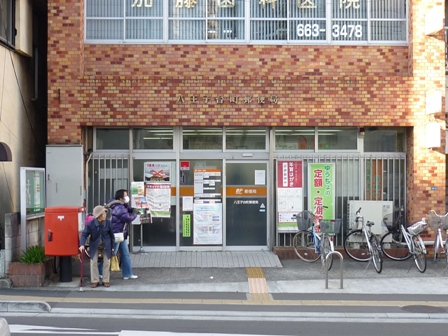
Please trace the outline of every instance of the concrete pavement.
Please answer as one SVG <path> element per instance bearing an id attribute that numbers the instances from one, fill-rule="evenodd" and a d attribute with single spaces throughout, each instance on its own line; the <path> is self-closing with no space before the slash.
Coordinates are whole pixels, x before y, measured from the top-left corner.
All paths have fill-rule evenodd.
<path id="1" fill-rule="evenodd" d="M 188 262 L 173 267 L 147 267 L 148 258 L 153 258 L 155 263 L 157 258 L 164 258 L 169 265 L 169 253 L 157 256 L 157 252 L 149 253 L 132 255 L 134 273 L 140 277 L 134 280 L 123 280 L 120 272 L 112 272 L 110 288 L 100 286 L 92 290 L 88 276 L 83 278 L 83 288 L 80 287 L 80 277 L 75 275 L 71 282 L 61 282 L 56 274 L 44 287 L 34 289 L 40 291 L 42 295 L 41 302 L 52 292 L 63 291 L 81 291 L 93 299 L 100 292 L 119 293 L 174 293 L 242 293 L 250 300 L 257 300 L 261 303 L 272 304 L 283 294 L 316 294 L 315 296 L 323 294 L 344 294 L 403 295 L 414 294 L 417 301 L 420 296 L 433 296 L 433 300 L 440 301 L 438 305 L 444 306 L 448 295 L 448 269 L 443 261 L 435 262 L 428 260 L 426 273 L 419 273 L 412 260 L 400 262 L 384 260 L 383 273 L 377 274 L 372 265 L 344 259 L 342 263 L 342 289 L 341 284 L 340 260 L 335 260 L 333 268 L 328 274 L 328 288 L 326 288 L 326 273 L 322 269 L 320 263 L 306 263 L 300 260 L 279 260 L 272 252 L 258 252 L 258 256 L 254 257 L 252 252 L 238 252 L 214 255 L 200 254 L 205 263 L 192 268 Z M 0 311 L 13 311 L 12 302 L 17 302 L 16 309 L 23 309 L 23 298 L 29 289 L 17 288 L 16 293 L 20 302 L 7 296 L 0 295 Z M 35 311 L 49 311 L 45 304 L 37 305 L 33 302 Z M 225 258 L 228 266 L 223 266 L 222 261 L 217 262 L 216 258 Z M 231 260 L 239 260 L 237 267 Z"/>

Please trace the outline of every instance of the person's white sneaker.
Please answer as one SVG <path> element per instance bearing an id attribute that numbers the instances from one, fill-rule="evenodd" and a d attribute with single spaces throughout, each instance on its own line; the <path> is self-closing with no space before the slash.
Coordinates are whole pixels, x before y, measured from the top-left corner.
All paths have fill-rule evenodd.
<path id="1" fill-rule="evenodd" d="M 139 277 L 136 275 L 132 275 L 129 277 L 123 277 L 124 280 L 132 279 L 136 279 Z"/>
<path id="2" fill-rule="evenodd" d="M 99 275 L 99 278 L 102 279 L 104 277 L 101 275 Z"/>

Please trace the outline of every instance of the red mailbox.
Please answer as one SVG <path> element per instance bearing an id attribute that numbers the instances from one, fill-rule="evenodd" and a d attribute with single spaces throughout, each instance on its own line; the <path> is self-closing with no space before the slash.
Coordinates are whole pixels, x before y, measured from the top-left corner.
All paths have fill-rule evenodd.
<path id="1" fill-rule="evenodd" d="M 74 207 L 63 206 L 59 207 L 50 207 L 45 209 L 45 254 L 48 256 L 72 256 L 78 254 L 79 240 L 79 232 L 83 230 L 84 226 L 85 211 L 84 207 Z"/>

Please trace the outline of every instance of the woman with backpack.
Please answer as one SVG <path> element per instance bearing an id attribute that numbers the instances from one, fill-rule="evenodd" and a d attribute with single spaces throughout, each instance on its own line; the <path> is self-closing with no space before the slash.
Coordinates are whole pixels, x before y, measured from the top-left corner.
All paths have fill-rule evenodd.
<path id="1" fill-rule="evenodd" d="M 85 250 L 86 239 L 90 237 L 89 243 L 90 255 L 90 263 L 91 285 L 92 288 L 96 288 L 99 284 L 99 278 L 98 259 L 100 252 L 103 257 L 103 285 L 106 287 L 110 287 L 110 259 L 114 250 L 114 235 L 111 220 L 106 219 L 107 209 L 103 206 L 99 205 L 94 208 L 93 213 L 94 219 L 87 224 L 82 232 L 79 249 L 82 254 Z"/>

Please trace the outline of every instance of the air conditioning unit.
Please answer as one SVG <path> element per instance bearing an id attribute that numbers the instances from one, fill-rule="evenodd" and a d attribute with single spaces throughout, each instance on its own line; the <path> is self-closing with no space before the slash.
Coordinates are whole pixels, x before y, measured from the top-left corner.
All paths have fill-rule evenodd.
<path id="1" fill-rule="evenodd" d="M 356 213 L 361 207 L 361 214 L 364 218 L 364 222 L 370 221 L 374 223 L 372 227 L 372 233 L 378 235 L 382 235 L 387 229 L 381 225 L 384 216 L 388 214 L 393 213 L 394 210 L 392 201 L 357 201 L 353 200 L 348 202 L 348 215 L 349 227 L 354 223 L 356 217 Z M 361 229 L 360 225 L 357 229 Z"/>

